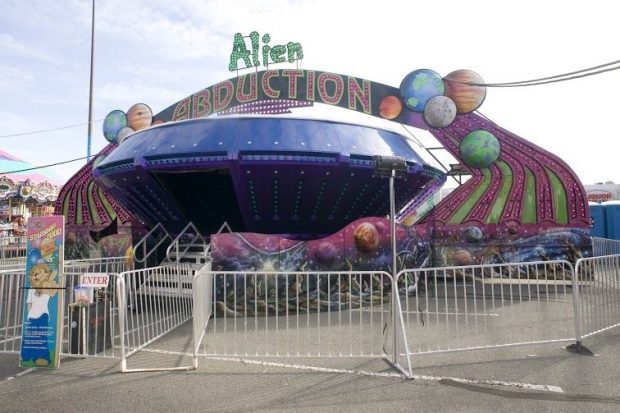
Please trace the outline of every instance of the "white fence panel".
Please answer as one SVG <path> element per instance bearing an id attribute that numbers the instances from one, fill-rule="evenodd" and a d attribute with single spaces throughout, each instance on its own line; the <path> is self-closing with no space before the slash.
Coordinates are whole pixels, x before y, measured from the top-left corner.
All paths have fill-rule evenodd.
<path id="1" fill-rule="evenodd" d="M 200 345 L 204 337 L 208 323 L 212 315 L 213 305 L 213 279 L 211 262 L 207 262 L 205 266 L 196 273 L 193 280 L 193 296 L 194 306 L 193 329 L 194 351 L 194 358 L 196 364 L 196 358 L 199 352 Z"/>
<path id="2" fill-rule="evenodd" d="M 113 288 L 117 270 L 123 269 L 126 264 L 124 257 L 65 262 L 64 276 L 65 296 L 61 353 L 63 357 L 72 356 L 120 357 L 120 343 L 118 327 L 115 322 L 118 312 Z M 25 265 L 18 269 L 0 271 L 0 352 L 11 353 L 20 353 L 25 291 L 23 287 L 25 280 Z M 110 275 L 110 286 L 106 289 L 99 289 L 93 296 L 93 303 L 86 303 L 83 297 L 76 296 L 76 290 L 81 275 L 90 272 L 102 272 Z"/>
<path id="3" fill-rule="evenodd" d="M 163 370 L 158 368 L 154 369 L 127 369 L 127 358 L 156 340 L 189 320 L 192 316 L 193 309 L 192 294 L 192 285 L 194 271 L 190 265 L 178 265 L 162 266 L 125 272 L 118 277 L 116 294 L 119 304 L 119 319 L 121 342 L 122 371 L 134 371 Z"/>
<path id="4" fill-rule="evenodd" d="M 23 315 L 24 296 L 22 287 L 24 280 L 24 270 L 2 270 L 0 273 L 0 353 L 19 353 L 21 342 L 21 335 Z"/>
<path id="5" fill-rule="evenodd" d="M 221 272 L 205 273 L 201 276 L 212 276 L 214 280 L 213 319 L 209 322 L 200 355 L 205 356 L 318 357 L 384 357 L 387 353 L 384 333 L 391 314 L 391 276 L 383 272 L 248 272 L 241 273 Z"/>
<path id="6" fill-rule="evenodd" d="M 527 263 L 422 269 L 402 271 L 397 277 L 406 334 L 410 354 L 417 354 L 487 348 L 515 345 L 575 340 L 572 276 L 573 269 L 571 263 L 564 261 L 544 261 Z"/>
<path id="7" fill-rule="evenodd" d="M 576 264 L 575 270 L 578 293 L 576 314 L 578 326 L 578 340 L 620 325 L 620 255 L 605 256 L 581 259 Z"/>
<path id="8" fill-rule="evenodd" d="M 26 258 L 24 257 L 15 257 L 11 258 L 8 258 L 0 259 L 0 270 L 1 270 L 24 269 L 26 264 Z"/>

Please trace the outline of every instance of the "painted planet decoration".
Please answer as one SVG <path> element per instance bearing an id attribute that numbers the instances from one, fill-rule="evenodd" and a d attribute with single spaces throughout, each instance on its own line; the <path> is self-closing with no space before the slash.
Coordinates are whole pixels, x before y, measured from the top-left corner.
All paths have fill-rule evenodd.
<path id="1" fill-rule="evenodd" d="M 477 242 L 481 240 L 483 236 L 482 230 L 479 227 L 475 226 L 470 226 L 472 227 L 468 227 L 465 231 L 465 235 L 468 240 L 472 242 Z"/>
<path id="2" fill-rule="evenodd" d="M 374 223 L 375 228 L 376 228 L 380 235 L 381 234 L 387 234 L 389 235 L 390 228 L 389 221 L 385 220 L 379 220 Z"/>
<path id="3" fill-rule="evenodd" d="M 128 127 L 124 127 L 118 132 L 117 139 L 117 143 L 120 144 L 127 139 L 128 136 L 135 132 L 132 128 Z"/>
<path id="4" fill-rule="evenodd" d="M 428 125 L 434 128 L 443 128 L 452 124 L 456 117 L 457 113 L 457 109 L 454 101 L 450 98 L 446 96 L 435 96 L 428 101 L 424 109 L 424 119 Z"/>
<path id="5" fill-rule="evenodd" d="M 128 110 L 127 115 L 127 125 L 135 131 L 138 131 L 147 127 L 151 125 L 153 117 L 152 111 L 148 105 L 141 103 L 139 103 L 134 105 Z"/>
<path id="6" fill-rule="evenodd" d="M 109 113 L 106 116 L 103 123 L 103 132 L 104 136 L 108 141 L 112 143 L 116 143 L 117 136 L 119 131 L 123 128 L 127 126 L 127 117 L 124 111 L 118 110 L 114 110 Z"/>
<path id="7" fill-rule="evenodd" d="M 445 91 L 445 95 L 449 97 L 455 102 L 458 114 L 470 113 L 480 107 L 486 96 L 486 86 L 477 86 L 484 83 L 483 79 L 476 73 L 470 70 L 457 70 L 447 75 L 444 79 Z"/>
<path id="8" fill-rule="evenodd" d="M 482 129 L 478 129 L 467 134 L 460 143 L 459 152 L 462 159 L 467 165 L 473 168 L 485 168 L 490 166 L 499 158 L 500 152 L 500 144 L 496 137 L 488 131 Z"/>
<path id="9" fill-rule="evenodd" d="M 453 252 L 450 256 L 450 263 L 454 265 L 461 265 L 459 266 L 469 265 L 473 263 L 473 259 L 470 252 L 466 250 L 462 249 L 455 252 Z"/>
<path id="10" fill-rule="evenodd" d="M 390 95 L 381 99 L 379 106 L 379 112 L 380 116 L 384 118 L 389 120 L 394 119 L 399 116 L 402 111 L 403 106 L 400 98 L 396 96 Z"/>
<path id="11" fill-rule="evenodd" d="M 355 228 L 353 233 L 354 243 L 356 247 L 359 251 L 367 253 L 373 251 L 377 249 L 379 245 L 379 234 L 377 229 L 372 223 L 364 222 Z"/>
<path id="12" fill-rule="evenodd" d="M 443 80 L 439 74 L 429 69 L 418 69 L 408 74 L 402 81 L 400 85 L 400 91 L 402 100 L 408 108 L 416 112 L 423 112 L 428 101 L 432 98 L 444 94 L 445 89 Z"/>
<path id="13" fill-rule="evenodd" d="M 336 258 L 338 254 L 337 248 L 330 242 L 321 242 L 316 250 L 315 255 L 316 259 L 321 263 L 326 264 L 331 264 Z"/>

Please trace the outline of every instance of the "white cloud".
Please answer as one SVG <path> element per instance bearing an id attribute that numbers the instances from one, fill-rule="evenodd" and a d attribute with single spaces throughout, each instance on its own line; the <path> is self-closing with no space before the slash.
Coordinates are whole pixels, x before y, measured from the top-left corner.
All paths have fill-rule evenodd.
<path id="1" fill-rule="evenodd" d="M 271 34 L 273 44 L 300 41 L 306 54 L 301 67 L 353 75 L 396 86 L 408 72 L 425 66 L 444 75 L 461 67 L 477 71 L 488 82 L 512 81 L 556 74 L 617 59 L 613 53 L 618 36 L 617 15 L 611 6 L 584 7 L 581 2 L 524 0 L 515 4 L 474 0 L 466 2 L 449 1 L 438 4 L 388 0 L 377 2 L 318 0 L 291 1 L 279 0 L 166 0 L 109 0 L 96 2 L 95 114 L 104 114 L 116 108 L 124 109 L 141 100 L 157 112 L 191 93 L 235 75 L 226 70 L 235 32 L 246 34 L 253 30 Z M 25 119 L 25 123 L 0 120 L 0 127 L 12 122 L 16 132 L 87 121 L 90 26 L 90 1 L 68 0 L 58 2 L 6 0 L 0 15 L 0 95 L 0 117 L 10 113 Z M 616 158 L 620 146 L 618 133 L 614 128 L 620 71 L 550 86 L 490 90 L 480 111 L 502 126 L 561 156 L 586 183 L 609 180 L 620 181 Z M 59 139 L 74 142 L 68 154 L 50 145 L 41 155 L 58 161 L 83 152 L 84 130 L 70 131 L 62 135 L 45 135 L 49 142 Z M 0 142 L 8 150 L 31 145 L 30 140 Z M 96 147 L 105 145 L 98 131 Z M 424 136 L 424 132 L 413 129 L 416 136 Z"/>
<path id="2" fill-rule="evenodd" d="M 16 93 L 28 91 L 34 80 L 33 73 L 28 69 L 24 67 L 15 65 L 8 65 L 0 63 L 0 82 L 0 91 L 4 96 L 8 96 L 9 93 Z"/>
<path id="3" fill-rule="evenodd" d="M 53 57 L 42 48 L 37 46 L 35 44 L 18 40 L 13 36 L 7 33 L 0 33 L 0 54 L 6 56 L 18 56 L 40 60 L 48 62 L 54 61 Z"/>
<path id="4" fill-rule="evenodd" d="M 106 83 L 96 88 L 94 94 L 98 108 L 107 112 L 118 108 L 126 111 L 132 105 L 140 102 L 148 104 L 156 113 L 158 108 L 162 109 L 185 97 L 180 95 L 177 90 L 165 88 L 154 84 L 146 84 L 139 81 L 134 83 L 122 81 L 114 83 Z"/>

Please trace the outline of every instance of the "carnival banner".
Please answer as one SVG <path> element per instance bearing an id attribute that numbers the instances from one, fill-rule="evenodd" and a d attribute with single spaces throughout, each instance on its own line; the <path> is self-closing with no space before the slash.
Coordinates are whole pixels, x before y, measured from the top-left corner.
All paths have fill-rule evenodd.
<path id="1" fill-rule="evenodd" d="M 23 288 L 25 297 L 24 303 L 21 348 L 19 366 L 24 367 L 37 367 L 58 368 L 60 361 L 60 356 L 64 295 L 63 268 L 64 248 L 64 216 L 49 216 L 45 217 L 33 217 L 28 221 L 26 275 Z"/>

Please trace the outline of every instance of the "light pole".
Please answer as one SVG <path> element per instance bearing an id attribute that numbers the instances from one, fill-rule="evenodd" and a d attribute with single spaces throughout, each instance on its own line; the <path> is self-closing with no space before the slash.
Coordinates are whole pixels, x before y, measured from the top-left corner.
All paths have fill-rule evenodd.
<path id="1" fill-rule="evenodd" d="M 394 179 L 398 176 L 404 176 L 407 172 L 407 166 L 406 161 L 403 157 L 389 156 L 378 156 L 373 156 L 374 171 L 378 175 L 384 177 L 389 177 L 390 216 L 392 260 L 392 309 L 394 352 L 393 357 L 393 362 L 395 366 L 399 367 L 400 347 L 399 333 L 400 317 L 398 291 L 396 276 L 398 272 L 397 269 L 397 252 L 395 210 L 395 200 Z"/>
<path id="2" fill-rule="evenodd" d="M 92 125 L 92 112 L 93 90 L 94 66 L 94 50 L 95 28 L 95 0 L 92 0 L 92 9 L 91 32 L 91 44 L 90 67 L 90 74 L 89 97 L 88 129 L 87 146 L 87 164 L 90 160 L 91 156 L 91 147 Z"/>
<path id="3" fill-rule="evenodd" d="M 390 216 L 392 249 L 392 275 L 395 279 L 397 273 L 396 250 L 396 234 L 395 211 L 395 201 L 394 178 L 406 175 L 407 171 L 407 166 L 405 158 L 394 156 L 381 156 L 377 155 L 373 157 L 373 163 L 375 172 L 378 176 L 389 177 Z"/>

